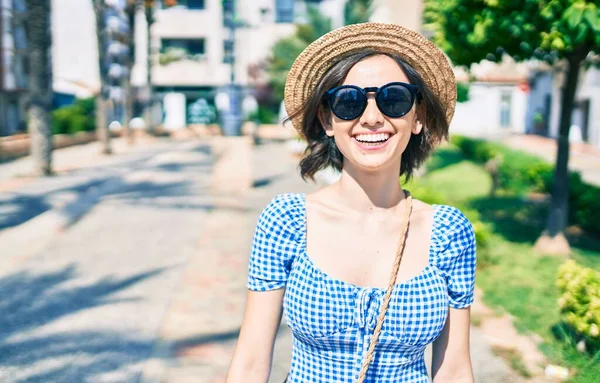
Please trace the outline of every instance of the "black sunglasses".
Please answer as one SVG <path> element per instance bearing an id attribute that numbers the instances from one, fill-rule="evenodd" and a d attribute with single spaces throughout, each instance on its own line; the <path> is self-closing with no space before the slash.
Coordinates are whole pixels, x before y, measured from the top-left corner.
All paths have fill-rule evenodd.
<path id="1" fill-rule="evenodd" d="M 400 82 L 392 82 L 379 87 L 371 87 L 363 88 L 353 85 L 344 85 L 333 88 L 327 91 L 324 97 L 334 115 L 343 120 L 353 120 L 362 115 L 367 105 L 367 93 L 376 92 L 375 100 L 380 111 L 385 115 L 392 118 L 398 118 L 407 114 L 412 108 L 419 93 L 418 87 L 411 84 Z"/>

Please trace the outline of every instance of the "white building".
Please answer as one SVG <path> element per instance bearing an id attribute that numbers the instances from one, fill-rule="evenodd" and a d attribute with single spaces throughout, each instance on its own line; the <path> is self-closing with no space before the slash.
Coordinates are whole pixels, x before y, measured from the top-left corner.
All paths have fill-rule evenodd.
<path id="1" fill-rule="evenodd" d="M 163 111 L 169 115 L 169 110 L 177 114 L 177 118 L 167 117 L 172 123 L 171 128 L 183 127 L 188 117 L 180 115 L 191 104 L 200 99 L 206 99 L 212 106 L 216 94 L 220 88 L 230 83 L 231 75 L 231 65 L 225 62 L 226 41 L 229 36 L 229 30 L 224 26 L 222 0 L 179 0 L 176 6 L 169 6 L 169 2 L 160 1 L 156 2 L 155 20 L 151 27 L 151 40 L 152 68 L 151 79 L 154 93 L 161 98 L 167 97 L 168 110 Z M 255 0 L 251 1 L 237 1 L 237 13 L 245 25 L 236 30 L 235 47 L 235 82 L 241 86 L 254 85 L 253 80 L 249 73 L 253 65 L 258 65 L 269 56 L 272 45 L 281 38 L 294 33 L 294 0 Z M 135 85 L 141 86 L 147 84 L 147 41 L 145 32 L 147 25 L 142 11 L 137 19 L 136 42 L 136 62 L 133 73 L 133 80 Z"/>
<path id="2" fill-rule="evenodd" d="M 71 0 L 52 0 L 52 41 L 53 88 L 58 97 L 77 97 L 82 98 L 91 97 L 98 93 L 100 86 L 98 52 L 95 16 L 91 1 Z"/>
<path id="3" fill-rule="evenodd" d="M 600 150 L 600 70 L 593 68 L 586 70 L 582 68 L 579 79 L 571 122 L 570 141 L 574 143 L 582 142 L 590 144 Z M 542 111 L 546 119 L 546 130 L 540 133 L 553 137 L 557 137 L 559 133 L 559 127 L 562 89 L 564 82 L 564 74 L 548 71 L 540 71 L 533 78 L 531 103 L 529 108 L 532 115 L 537 109 Z"/>
<path id="4" fill-rule="evenodd" d="M 472 65 L 469 74 L 475 80 L 469 83 L 469 101 L 457 103 L 454 117 L 450 128 L 452 133 L 462 134 L 475 137 L 496 138 L 513 134 L 521 134 L 526 132 L 526 120 L 528 93 L 528 69 L 527 64 L 518 64 L 506 56 L 501 63 L 494 63 L 487 61 Z M 458 67 L 455 72 L 458 82 L 468 82 L 468 75 Z"/>

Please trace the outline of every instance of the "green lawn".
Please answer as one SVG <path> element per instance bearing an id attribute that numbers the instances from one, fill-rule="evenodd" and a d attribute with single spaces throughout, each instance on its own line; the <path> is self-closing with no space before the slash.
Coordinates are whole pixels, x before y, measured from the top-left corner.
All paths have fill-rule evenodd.
<path id="1" fill-rule="evenodd" d="M 564 260 L 557 257 L 539 256 L 532 251 L 533 244 L 543 229 L 545 221 L 546 209 L 544 205 L 526 202 L 520 196 L 508 195 L 489 196 L 491 181 L 487 173 L 482 167 L 464 159 L 457 148 L 449 146 L 440 150 L 427 164 L 427 173 L 420 178 L 412 181 L 407 187 L 418 199 L 421 194 L 426 201 L 431 194 L 449 204 L 465 209 L 474 209 L 478 211 L 481 219 L 492 231 L 486 249 L 478 249 L 480 257 L 496 261 L 478 270 L 477 283 L 483 290 L 485 303 L 494 308 L 508 312 L 515 317 L 517 328 L 523 332 L 531 331 L 540 335 L 544 341 L 542 350 L 551 362 L 577 369 L 578 374 L 569 381 L 579 383 L 597 383 L 600 376 L 600 361 L 579 353 L 566 341 L 560 341 L 559 310 L 557 301 L 559 292 L 555 285 L 558 268 Z M 568 238 L 573 247 L 572 258 L 583 265 L 600 271 L 600 241 L 581 235 L 573 235 Z"/>

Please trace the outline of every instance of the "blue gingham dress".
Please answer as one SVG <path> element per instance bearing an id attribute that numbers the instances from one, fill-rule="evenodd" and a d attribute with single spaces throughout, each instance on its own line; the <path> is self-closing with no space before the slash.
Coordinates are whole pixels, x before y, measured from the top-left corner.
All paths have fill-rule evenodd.
<path id="1" fill-rule="evenodd" d="M 305 194 L 289 194 L 277 195 L 265 208 L 259 218 L 254 237 L 249 264 L 248 289 L 255 291 L 266 291 L 285 287 L 284 317 L 293 334 L 292 360 L 288 383 L 355 383 L 376 324 L 385 289 L 359 286 L 334 278 L 317 268 L 306 253 L 306 229 Z M 428 264 L 419 274 L 409 280 L 395 285 L 384 323 L 365 382 L 374 383 L 414 383 L 429 382 L 424 359 L 424 348 L 436 339 L 444 327 L 449 307 L 464 308 L 472 305 L 476 262 L 474 233 L 471 224 L 459 210 L 451 206 L 434 205 L 434 217 Z"/>

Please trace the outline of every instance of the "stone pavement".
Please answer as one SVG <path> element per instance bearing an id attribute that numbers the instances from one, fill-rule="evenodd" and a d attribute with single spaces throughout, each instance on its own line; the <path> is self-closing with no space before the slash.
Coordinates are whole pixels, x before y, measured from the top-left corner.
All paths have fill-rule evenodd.
<path id="1" fill-rule="evenodd" d="M 588 144 L 580 143 L 582 144 L 571 144 L 570 150 L 569 169 L 580 172 L 584 181 L 594 185 L 600 186 L 600 149 L 597 149 Z M 515 135 L 504 139 L 503 142 L 512 148 L 522 150 L 541 157 L 554 164 L 556 160 L 557 148 L 556 139 L 533 135 Z"/>
<path id="2" fill-rule="evenodd" d="M 134 382 L 138 380 L 144 361 L 149 354 L 163 315 L 180 280 L 190 255 L 195 252 L 198 238 L 208 210 L 213 208 L 206 196 L 210 185 L 212 160 L 206 143 L 179 144 L 175 151 L 161 152 L 151 158 L 143 169 L 135 170 L 121 189 L 103 197 L 96 207 L 71 228 L 60 234 L 45 248 L 16 261 L 2 253 L 0 272 L 0 381 L 14 383 L 37 382 Z"/>
<path id="3" fill-rule="evenodd" d="M 59 208 L 76 200 L 86 193 L 112 178 L 117 178 L 129 173 L 142 165 L 145 161 L 159 153 L 174 149 L 179 143 L 167 139 L 147 138 L 139 138 L 134 146 L 128 146 L 123 139 L 115 139 L 113 143 L 114 154 L 109 156 L 100 154 L 98 142 L 54 151 L 54 161 L 55 175 L 50 177 L 31 177 L 32 166 L 30 156 L 0 164 L 0 231 L 20 225 L 49 210 Z"/>

